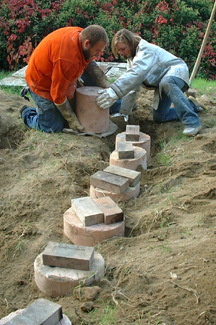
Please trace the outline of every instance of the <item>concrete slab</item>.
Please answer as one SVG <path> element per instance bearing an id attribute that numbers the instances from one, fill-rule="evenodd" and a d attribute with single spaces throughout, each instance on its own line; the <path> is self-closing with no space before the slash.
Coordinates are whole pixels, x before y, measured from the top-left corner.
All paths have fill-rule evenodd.
<path id="1" fill-rule="evenodd" d="M 113 151 L 110 155 L 110 165 L 117 166 L 133 170 L 137 170 L 138 166 L 139 166 L 143 169 L 147 169 L 147 157 L 146 150 L 140 147 L 134 147 L 134 158 L 132 159 L 119 159 L 117 150 Z"/>
<path id="2" fill-rule="evenodd" d="M 103 223 L 87 227 L 83 226 L 83 224 L 74 212 L 72 208 L 70 208 L 64 213 L 63 218 L 63 230 L 65 235 L 76 245 L 90 246 L 94 246 L 103 241 L 111 238 L 115 236 L 123 237 L 125 232 L 125 223 L 124 221 L 112 224 L 107 225 Z"/>
<path id="3" fill-rule="evenodd" d="M 35 280 L 36 284 L 41 291 L 46 295 L 52 297 L 61 297 L 71 295 L 73 291 L 73 289 L 79 285 L 85 285 L 87 286 L 99 281 L 100 281 L 104 274 L 105 264 L 103 257 L 99 253 L 95 252 L 94 259 L 91 267 L 89 271 L 68 269 L 68 268 L 51 267 L 43 264 L 42 254 L 38 255 L 34 262 L 34 268 Z"/>
<path id="4" fill-rule="evenodd" d="M 146 150 L 147 156 L 147 165 L 149 165 L 151 161 L 151 151 L 150 153 L 151 147 L 151 139 L 149 135 L 142 132 L 140 132 L 140 136 L 139 141 L 131 141 L 132 145 L 136 147 L 140 147 Z M 121 132 L 116 135 L 116 145 L 115 149 L 117 149 L 117 143 L 121 141 L 126 141 L 126 132 Z"/>
<path id="5" fill-rule="evenodd" d="M 126 177 L 129 181 L 129 186 L 131 187 L 135 186 L 139 181 L 140 183 L 141 176 L 141 172 L 136 171 L 121 167 L 117 166 L 116 166 L 111 165 L 104 169 L 105 173 L 106 172 L 117 175 L 124 177 Z"/>
<path id="6" fill-rule="evenodd" d="M 88 271 L 91 267 L 94 257 L 94 248 L 90 247 L 80 246 L 68 244 L 52 242 L 49 242 L 45 249 L 42 253 L 43 264 L 45 265 L 54 266 L 73 269 L 84 270 Z"/>
<path id="7" fill-rule="evenodd" d="M 96 199 L 94 199 L 94 202 L 100 207 L 104 214 L 104 222 L 107 226 L 107 224 L 111 224 L 123 221 L 124 219 L 124 215 L 122 210 L 111 198 L 107 196 L 108 197 L 103 197 Z"/>
<path id="8" fill-rule="evenodd" d="M 109 191 L 120 194 L 124 192 L 128 189 L 129 185 L 129 182 L 127 178 L 112 174 L 104 172 L 105 171 L 98 171 L 90 177 L 90 185 L 92 185 Z"/>
<path id="9" fill-rule="evenodd" d="M 101 210 L 90 197 L 81 197 L 83 198 L 72 199 L 71 201 L 71 205 L 74 211 L 78 217 L 83 223 L 84 226 L 90 226 L 96 224 L 105 222 L 104 221 L 104 215 L 102 211 Z"/>
<path id="10" fill-rule="evenodd" d="M 126 63 L 108 62 L 97 62 L 98 64 L 101 68 L 106 74 L 108 78 L 115 78 L 115 79 L 121 76 L 127 69 L 127 65 Z M 25 71 L 27 67 L 28 66 L 26 66 L 14 73 L 10 76 L 0 80 L 0 85 L 9 86 L 26 86 L 25 75 Z"/>
<path id="11" fill-rule="evenodd" d="M 1 323 L 3 324 L 8 325 L 56 325 L 63 318 L 62 311 L 62 307 L 58 304 L 53 302 L 46 299 L 40 298 L 35 301 L 30 305 L 19 313 L 10 319 L 5 323 Z"/>

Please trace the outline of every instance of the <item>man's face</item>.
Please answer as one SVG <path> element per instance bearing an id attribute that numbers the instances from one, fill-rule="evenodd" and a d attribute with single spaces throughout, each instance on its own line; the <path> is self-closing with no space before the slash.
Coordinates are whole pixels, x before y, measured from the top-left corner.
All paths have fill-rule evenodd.
<path id="1" fill-rule="evenodd" d="M 131 57 L 131 53 L 129 48 L 127 44 L 123 42 L 119 42 L 116 44 L 116 48 L 119 54 L 126 59 L 129 59 L 127 58 Z"/>
<path id="2" fill-rule="evenodd" d="M 97 42 L 94 46 L 91 46 L 90 42 L 87 40 L 86 40 L 83 45 L 83 50 L 84 56 L 86 60 L 87 61 L 95 57 L 99 56 L 100 52 L 102 52 L 103 51 L 105 47 L 105 43 L 102 41 Z"/>

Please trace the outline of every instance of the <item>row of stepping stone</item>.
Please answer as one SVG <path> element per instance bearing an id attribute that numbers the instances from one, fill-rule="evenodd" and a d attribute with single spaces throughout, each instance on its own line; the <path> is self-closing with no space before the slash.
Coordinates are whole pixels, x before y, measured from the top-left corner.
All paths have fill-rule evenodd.
<path id="1" fill-rule="evenodd" d="M 140 132 L 139 126 L 131 126 L 127 125 L 126 132 L 116 135 L 116 144 L 115 151 L 110 154 L 110 165 L 102 171 L 98 171 L 90 177 L 90 196 L 73 199 L 71 201 L 71 207 L 63 214 L 63 231 L 73 244 L 68 244 L 49 242 L 44 251 L 35 259 L 34 266 L 35 281 L 38 288 L 48 296 L 53 297 L 70 295 L 75 287 L 82 285 L 89 285 L 100 280 L 104 276 L 105 262 L 102 256 L 94 250 L 94 246 L 100 242 L 118 235 L 122 237 L 125 235 L 125 225 L 124 214 L 122 210 L 118 205 L 118 202 L 128 200 L 139 195 L 141 172 L 136 170 L 140 165 L 142 169 L 146 169 L 150 159 L 150 137 Z"/>

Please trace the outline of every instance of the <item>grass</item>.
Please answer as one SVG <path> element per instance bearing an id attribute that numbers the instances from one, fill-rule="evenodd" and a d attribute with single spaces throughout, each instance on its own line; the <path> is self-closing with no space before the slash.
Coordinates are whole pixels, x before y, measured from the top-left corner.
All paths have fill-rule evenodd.
<path id="1" fill-rule="evenodd" d="M 200 78 L 195 78 L 191 86 L 191 88 L 193 88 L 197 89 L 199 94 L 201 95 L 205 94 L 208 95 L 212 95 L 210 94 L 215 93 L 216 84 L 216 80 L 212 81 L 207 80 Z"/>
<path id="2" fill-rule="evenodd" d="M 7 93 L 16 95 L 20 96 L 20 91 L 22 90 L 23 86 L 8 86 L 0 85 L 0 89 Z M 13 73 L 17 71 L 8 71 L 10 72 L 2 70 L 0 72 L 0 80 L 1 80 L 7 77 L 11 76 L 12 72 Z"/>

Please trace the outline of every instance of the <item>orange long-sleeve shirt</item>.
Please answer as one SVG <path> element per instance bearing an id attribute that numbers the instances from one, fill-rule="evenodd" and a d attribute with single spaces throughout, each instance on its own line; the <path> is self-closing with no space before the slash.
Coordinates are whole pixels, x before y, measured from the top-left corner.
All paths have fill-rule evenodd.
<path id="1" fill-rule="evenodd" d="M 83 28 L 75 27 L 64 27 L 53 32 L 46 36 L 39 44 L 33 52 L 30 58 L 26 72 L 25 78 L 31 90 L 38 95 L 49 100 L 59 104 L 63 103 L 66 97 L 71 98 L 73 97 L 76 86 L 76 81 L 82 74 L 84 70 L 89 63 L 85 59 L 83 54 L 81 41 L 79 36 Z"/>

